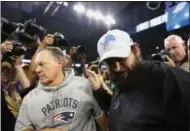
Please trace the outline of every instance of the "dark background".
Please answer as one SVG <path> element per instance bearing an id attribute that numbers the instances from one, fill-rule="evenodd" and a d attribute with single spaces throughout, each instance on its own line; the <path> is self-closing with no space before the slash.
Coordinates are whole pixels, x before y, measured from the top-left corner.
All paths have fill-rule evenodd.
<path id="1" fill-rule="evenodd" d="M 45 2 L 41 1 L 42 2 L 1 2 L 1 16 L 12 22 L 23 22 L 28 19 L 36 18 L 37 24 L 42 26 L 46 28 L 49 33 L 59 32 L 64 34 L 64 35 L 69 41 L 71 45 L 82 45 L 86 47 L 88 51 L 87 59 L 90 61 L 96 60 L 97 56 L 98 56 L 96 46 L 98 39 L 108 30 L 105 24 L 101 23 L 102 22 L 98 23 L 94 20 L 90 21 L 87 16 L 83 15 L 79 16 L 73 9 L 73 5 L 78 2 L 67 2 L 69 3 L 68 7 L 62 7 L 52 18 L 50 14 L 56 6 L 56 4 L 54 4 L 47 14 L 43 14 L 44 11 L 49 2 Z M 187 40 L 190 32 L 190 27 L 186 27 L 170 32 L 166 31 L 165 23 L 150 29 L 137 33 L 135 33 L 135 26 L 141 23 L 161 15 L 164 14 L 165 8 L 165 2 L 162 2 L 160 8 L 154 12 L 146 7 L 146 2 L 80 2 L 84 4 L 87 9 L 93 9 L 91 10 L 99 9 L 104 15 L 108 12 L 113 15 L 114 19 L 116 20 L 116 24 L 111 29 L 121 29 L 130 33 L 133 39 L 139 43 L 142 50 L 144 56 L 150 55 L 155 52 L 157 52 L 156 48 L 157 46 L 161 49 L 165 48 L 163 45 L 164 38 L 171 34 L 177 34 L 181 36 L 185 40 Z"/>

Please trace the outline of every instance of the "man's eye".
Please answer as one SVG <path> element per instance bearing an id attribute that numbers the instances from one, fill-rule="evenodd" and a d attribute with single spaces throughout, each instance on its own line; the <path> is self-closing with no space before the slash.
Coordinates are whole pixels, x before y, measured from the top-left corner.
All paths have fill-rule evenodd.
<path id="1" fill-rule="evenodd" d="M 39 63 L 39 66 L 44 66 L 46 64 L 44 63 Z"/>
<path id="2" fill-rule="evenodd" d="M 173 49 L 176 49 L 176 47 L 173 47 Z"/>

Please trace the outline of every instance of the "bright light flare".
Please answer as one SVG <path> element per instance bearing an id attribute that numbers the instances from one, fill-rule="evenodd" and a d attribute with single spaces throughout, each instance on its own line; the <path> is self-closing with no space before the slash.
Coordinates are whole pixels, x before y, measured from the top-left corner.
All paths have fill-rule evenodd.
<path id="1" fill-rule="evenodd" d="M 79 13 L 85 13 L 85 11 L 86 11 L 84 6 L 80 4 L 76 4 L 78 5 L 74 5 L 74 7 L 73 7 L 75 11 L 77 11 Z"/>

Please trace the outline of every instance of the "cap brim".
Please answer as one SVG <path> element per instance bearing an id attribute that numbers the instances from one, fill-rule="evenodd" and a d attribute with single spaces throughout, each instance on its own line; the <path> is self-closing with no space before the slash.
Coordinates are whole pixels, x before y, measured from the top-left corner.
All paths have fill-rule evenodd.
<path id="1" fill-rule="evenodd" d="M 120 49 L 118 49 L 112 50 L 107 52 L 101 57 L 99 62 L 101 62 L 105 60 L 105 59 L 112 58 L 123 58 L 128 57 L 131 51 L 131 47 L 130 46 L 128 47 L 124 47 Z"/>

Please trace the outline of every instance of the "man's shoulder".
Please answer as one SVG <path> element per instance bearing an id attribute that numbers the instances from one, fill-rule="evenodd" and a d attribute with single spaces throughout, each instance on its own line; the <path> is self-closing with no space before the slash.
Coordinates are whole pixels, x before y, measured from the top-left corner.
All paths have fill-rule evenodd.
<path id="1" fill-rule="evenodd" d="M 88 79 L 83 77 L 78 76 L 74 76 L 73 81 L 72 81 L 74 85 L 78 87 L 78 89 L 84 89 L 82 90 L 92 89 L 91 85 Z"/>
<path id="2" fill-rule="evenodd" d="M 83 84 L 88 83 L 88 79 L 80 76 L 74 76 L 74 77 L 73 81 L 78 82 L 78 84 L 82 83 Z"/>
<path id="3" fill-rule="evenodd" d="M 189 81 L 190 77 L 190 73 L 186 72 L 178 67 L 170 67 L 164 63 L 163 62 L 155 61 L 147 61 L 143 63 L 143 68 L 144 68 L 150 71 L 152 74 L 161 78 L 172 77 L 178 79 L 185 79 L 183 80 L 188 79 Z"/>
<path id="4" fill-rule="evenodd" d="M 160 77 L 165 75 L 165 74 L 169 68 L 165 63 L 158 61 L 144 61 L 141 67 L 141 68 L 147 72 L 151 73 L 151 74 L 160 76 Z"/>

